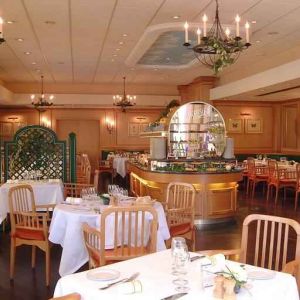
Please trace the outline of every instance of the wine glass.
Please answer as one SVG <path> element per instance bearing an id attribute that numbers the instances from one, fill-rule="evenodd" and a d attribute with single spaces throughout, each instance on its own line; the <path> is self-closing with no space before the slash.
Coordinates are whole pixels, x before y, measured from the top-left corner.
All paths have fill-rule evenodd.
<path id="1" fill-rule="evenodd" d="M 189 289 L 188 285 L 188 281 L 186 278 L 186 276 L 188 272 L 188 268 L 190 261 L 190 257 L 187 246 L 183 244 L 181 244 L 181 246 L 177 251 L 175 254 L 175 265 L 177 273 L 177 277 L 173 282 L 176 286 L 175 290 L 179 292 L 187 292 Z"/>

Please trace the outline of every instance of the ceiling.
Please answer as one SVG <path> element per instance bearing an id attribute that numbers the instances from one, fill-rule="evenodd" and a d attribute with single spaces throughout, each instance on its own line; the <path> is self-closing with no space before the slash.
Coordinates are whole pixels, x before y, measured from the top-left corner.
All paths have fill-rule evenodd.
<path id="1" fill-rule="evenodd" d="M 214 16 L 215 0 L 46 0 L 0 0 L 0 14 L 6 22 L 4 25 L 4 35 L 6 42 L 0 46 L 0 80 L 9 83 L 27 83 L 38 82 L 41 74 L 45 75 L 45 81 L 50 84 L 111 84 L 120 83 L 126 74 L 128 84 L 148 84 L 171 85 L 185 84 L 200 76 L 212 75 L 211 71 L 197 63 L 193 63 L 192 57 L 182 45 L 183 36 L 181 30 L 183 23 L 187 20 L 196 26 L 201 25 L 201 19 L 204 12 L 208 15 L 210 22 Z M 221 22 L 233 27 L 235 13 L 241 14 L 242 22 L 251 21 L 251 41 L 253 46 L 243 53 L 237 62 L 222 73 L 218 84 L 224 84 L 256 73 L 279 64 L 278 55 L 300 45 L 300 0 L 219 0 Z M 292 57 L 300 58 L 300 51 Z M 7 21 L 15 21 L 9 25 Z M 173 18 L 179 16 L 178 20 Z M 263 62 L 269 60 L 268 64 Z"/>

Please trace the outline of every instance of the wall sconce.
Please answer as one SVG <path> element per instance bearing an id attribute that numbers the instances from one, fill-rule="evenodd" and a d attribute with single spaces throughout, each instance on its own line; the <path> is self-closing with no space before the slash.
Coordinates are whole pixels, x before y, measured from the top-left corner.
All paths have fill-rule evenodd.
<path id="1" fill-rule="evenodd" d="M 41 125 L 45 127 L 51 128 L 51 121 L 49 120 L 47 119 L 49 118 L 43 117 L 41 119 Z"/>
<path id="2" fill-rule="evenodd" d="M 245 112 L 239 114 L 242 116 L 250 116 L 252 114 Z"/>
<path id="3" fill-rule="evenodd" d="M 109 133 L 110 134 L 112 134 L 113 128 L 114 130 L 114 125 L 115 125 L 114 121 L 108 118 L 107 117 L 105 121 L 107 130 Z"/>

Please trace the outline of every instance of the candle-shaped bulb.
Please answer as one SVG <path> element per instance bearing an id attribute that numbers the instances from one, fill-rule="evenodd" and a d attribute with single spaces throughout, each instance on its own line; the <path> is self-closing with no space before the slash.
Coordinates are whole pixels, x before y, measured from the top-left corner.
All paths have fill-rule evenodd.
<path id="1" fill-rule="evenodd" d="M 187 21 L 186 21 L 184 25 L 185 33 L 185 43 L 188 43 L 188 31 L 189 25 Z"/>
<path id="2" fill-rule="evenodd" d="M 2 17 L 0 17 L 0 38 L 3 38 L 3 25 L 4 21 Z"/>
<path id="3" fill-rule="evenodd" d="M 225 31 L 225 33 L 227 37 L 228 39 L 230 35 L 230 29 L 227 27 Z"/>
<path id="4" fill-rule="evenodd" d="M 239 28 L 239 24 L 241 19 L 239 15 L 237 14 L 235 18 L 236 26 L 236 36 L 239 37 L 240 35 Z"/>
<path id="5" fill-rule="evenodd" d="M 196 32 L 197 36 L 197 41 L 199 45 L 201 42 L 201 31 L 199 27 Z"/>
<path id="6" fill-rule="evenodd" d="M 203 36 L 206 37 L 207 33 L 207 24 L 208 18 L 206 14 L 204 14 L 202 18 L 203 24 Z"/>
<path id="7" fill-rule="evenodd" d="M 245 23 L 246 37 L 246 43 L 249 43 L 250 41 L 249 32 L 250 26 L 249 22 L 247 22 Z"/>

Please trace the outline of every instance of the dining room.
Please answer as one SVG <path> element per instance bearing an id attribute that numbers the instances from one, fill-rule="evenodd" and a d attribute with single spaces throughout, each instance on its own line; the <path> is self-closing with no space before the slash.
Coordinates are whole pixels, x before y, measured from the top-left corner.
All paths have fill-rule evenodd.
<path id="1" fill-rule="evenodd" d="M 0 0 L 0 299 L 82 300 L 111 299 L 147 299 L 151 300 L 184 299 L 299 299 L 300 283 L 300 136 L 299 131 L 300 101 L 299 0 L 188 0 L 184 1 L 164 0 Z"/>

